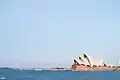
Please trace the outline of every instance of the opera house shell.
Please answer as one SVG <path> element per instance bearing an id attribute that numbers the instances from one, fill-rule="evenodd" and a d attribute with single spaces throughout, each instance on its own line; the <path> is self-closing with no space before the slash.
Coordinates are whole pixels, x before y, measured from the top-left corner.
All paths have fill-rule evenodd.
<path id="1" fill-rule="evenodd" d="M 112 68 L 113 67 L 115 66 L 111 66 L 107 64 L 102 60 L 97 61 L 92 59 L 92 57 L 88 55 L 88 54 L 84 52 L 82 55 L 77 58 L 73 58 L 73 64 L 71 68 L 74 70 L 111 70 Z"/>

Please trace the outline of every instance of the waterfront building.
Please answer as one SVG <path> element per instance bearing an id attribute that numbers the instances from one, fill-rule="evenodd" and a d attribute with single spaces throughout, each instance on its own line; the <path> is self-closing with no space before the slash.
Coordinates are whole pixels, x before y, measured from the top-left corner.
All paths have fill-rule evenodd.
<path id="1" fill-rule="evenodd" d="M 115 66 L 113 65 L 108 64 L 102 60 L 95 60 L 90 56 L 86 53 L 84 52 L 82 55 L 77 57 L 78 58 L 73 58 L 73 64 L 71 68 L 75 70 L 96 70 L 94 69 L 99 70 L 97 69 L 102 70 L 103 69 L 108 70 L 112 68 L 113 67 Z"/>

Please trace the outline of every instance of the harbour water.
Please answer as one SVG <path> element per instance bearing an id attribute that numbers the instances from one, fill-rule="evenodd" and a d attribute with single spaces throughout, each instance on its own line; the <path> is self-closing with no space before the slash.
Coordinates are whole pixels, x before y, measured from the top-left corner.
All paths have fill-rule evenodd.
<path id="1" fill-rule="evenodd" d="M 85 71 L 87 72 L 82 71 L 78 72 L 74 71 L 42 71 L 26 70 L 21 70 L 5 69 L 0 69 L 0 80 L 120 80 L 120 71 Z"/>

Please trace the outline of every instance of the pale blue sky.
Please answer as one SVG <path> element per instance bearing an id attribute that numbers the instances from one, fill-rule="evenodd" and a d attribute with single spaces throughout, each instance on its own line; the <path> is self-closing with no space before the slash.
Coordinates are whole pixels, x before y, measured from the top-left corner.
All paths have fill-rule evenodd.
<path id="1" fill-rule="evenodd" d="M 86 52 L 94 58 L 102 59 L 107 61 L 108 63 L 112 63 L 117 64 L 120 57 L 120 1 L 118 0 L 0 0 L 0 66 L 19 67 L 40 67 L 63 66 L 67 66 L 71 64 L 72 62 L 72 57 L 75 57 L 81 54 L 85 51 Z"/>

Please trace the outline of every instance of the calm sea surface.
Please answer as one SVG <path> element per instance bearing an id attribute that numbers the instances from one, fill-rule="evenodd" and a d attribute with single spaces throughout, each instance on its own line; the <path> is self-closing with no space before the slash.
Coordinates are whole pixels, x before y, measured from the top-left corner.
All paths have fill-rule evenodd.
<path id="1" fill-rule="evenodd" d="M 98 71 L 87 72 L 83 72 L 67 71 L 38 71 L 28 70 L 22 71 L 18 70 L 6 69 L 0 69 L 0 80 L 120 80 L 120 71 L 102 71 L 96 72 Z"/>

